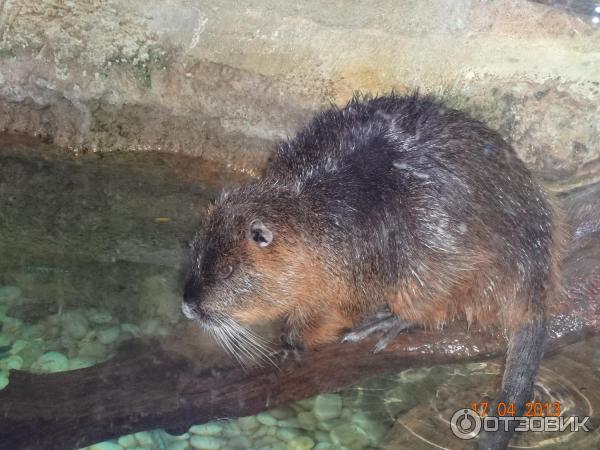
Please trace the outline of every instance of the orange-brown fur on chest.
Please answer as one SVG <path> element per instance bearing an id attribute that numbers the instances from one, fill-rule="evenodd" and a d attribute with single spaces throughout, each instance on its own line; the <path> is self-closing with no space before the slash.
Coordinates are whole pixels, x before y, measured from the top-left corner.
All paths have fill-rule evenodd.
<path id="1" fill-rule="evenodd" d="M 332 341 L 338 338 L 344 329 L 350 329 L 371 307 L 366 304 L 362 304 L 355 294 L 356 287 L 340 276 L 333 273 L 327 265 L 326 255 L 320 255 L 289 232 L 279 243 L 267 251 L 259 251 L 251 245 L 247 245 L 246 254 L 252 265 L 260 270 L 262 285 L 259 295 L 249 300 L 243 307 L 231 312 L 234 318 L 244 323 L 258 323 L 266 320 L 284 317 L 293 341 L 309 347 Z"/>

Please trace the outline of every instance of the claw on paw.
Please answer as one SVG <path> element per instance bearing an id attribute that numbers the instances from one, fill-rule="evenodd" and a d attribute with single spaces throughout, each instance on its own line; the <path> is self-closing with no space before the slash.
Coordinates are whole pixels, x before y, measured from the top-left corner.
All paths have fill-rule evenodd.
<path id="1" fill-rule="evenodd" d="M 342 342 L 358 342 L 376 333 L 382 333 L 381 337 L 373 349 L 373 353 L 377 353 L 386 348 L 400 333 L 409 329 L 411 325 L 399 319 L 390 312 L 385 313 L 378 313 L 374 318 L 368 319 L 364 322 L 356 329 L 346 334 L 342 337 Z"/>

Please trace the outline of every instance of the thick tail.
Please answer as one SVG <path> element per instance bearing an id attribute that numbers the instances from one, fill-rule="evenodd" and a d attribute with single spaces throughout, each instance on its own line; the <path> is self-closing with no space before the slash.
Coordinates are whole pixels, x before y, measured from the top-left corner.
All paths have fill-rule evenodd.
<path id="1" fill-rule="evenodd" d="M 539 318 L 531 320 L 514 333 L 508 347 L 501 389 L 495 404 L 491 409 L 495 412 L 499 402 L 503 402 L 507 408 L 514 406 L 514 416 L 522 416 L 527 402 L 531 400 L 533 389 L 533 384 L 541 361 L 546 331 L 545 321 L 542 314 Z M 495 432 L 483 432 L 479 437 L 478 450 L 501 450 L 507 447 L 517 424 L 515 420 L 511 422 L 500 422 L 501 427 L 506 423 L 510 426 L 506 429 L 500 428 Z"/>

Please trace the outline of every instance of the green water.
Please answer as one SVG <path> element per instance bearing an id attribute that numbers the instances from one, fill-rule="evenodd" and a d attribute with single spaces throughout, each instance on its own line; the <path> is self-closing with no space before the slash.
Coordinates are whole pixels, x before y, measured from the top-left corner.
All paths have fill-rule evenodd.
<path id="1" fill-rule="evenodd" d="M 39 143 L 32 144 L 16 139 L 6 139 L 0 145 L 0 389 L 10 383 L 11 369 L 41 373 L 74 370 L 107 361 L 125 341 L 152 336 L 173 336 L 191 326 L 180 314 L 180 292 L 185 269 L 187 243 L 197 228 L 204 208 L 223 186 L 244 181 L 245 177 L 213 164 L 188 158 L 153 154 L 67 155 Z M 493 393 L 500 368 L 496 361 L 408 370 L 396 375 L 381 377 L 337 393 L 325 394 L 264 412 L 256 416 L 195 425 L 177 437 L 162 430 L 148 430 L 90 446 L 94 449 L 277 449 L 390 449 L 471 448 L 472 443 L 459 441 L 451 435 L 448 421 L 453 411 L 468 406 L 482 395 Z M 592 416 L 600 404 L 595 393 L 600 385 L 598 339 L 589 339 L 545 360 L 537 389 L 541 398 L 559 399 L 570 412 Z M 559 437 L 539 435 L 523 437 L 521 445 L 549 448 L 600 448 L 597 432 L 563 434 Z"/>

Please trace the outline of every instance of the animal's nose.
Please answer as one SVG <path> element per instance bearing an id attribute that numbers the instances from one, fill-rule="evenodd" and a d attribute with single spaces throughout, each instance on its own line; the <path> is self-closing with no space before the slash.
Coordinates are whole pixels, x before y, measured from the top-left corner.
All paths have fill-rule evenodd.
<path id="1" fill-rule="evenodd" d="M 184 303 L 190 304 L 199 302 L 201 297 L 201 289 L 198 283 L 191 277 L 186 283 L 184 287 L 183 298 Z"/>
<path id="2" fill-rule="evenodd" d="M 182 307 L 182 311 L 185 316 L 189 319 L 195 320 L 201 315 L 200 313 L 201 289 L 198 283 L 193 278 L 189 278 L 184 287 Z"/>
<path id="3" fill-rule="evenodd" d="M 192 320 L 196 319 L 197 316 L 194 310 L 190 304 L 184 301 L 181 306 L 182 313 L 183 313 L 185 317 Z"/>

